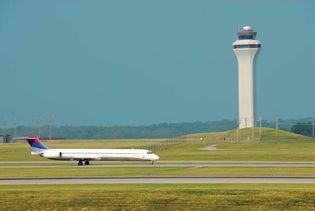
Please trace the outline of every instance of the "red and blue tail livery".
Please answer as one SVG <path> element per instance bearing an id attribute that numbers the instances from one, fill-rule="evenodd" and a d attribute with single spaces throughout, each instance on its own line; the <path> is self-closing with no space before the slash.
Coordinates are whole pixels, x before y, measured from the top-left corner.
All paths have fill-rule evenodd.
<path id="1" fill-rule="evenodd" d="M 26 137 L 26 139 L 30 146 L 31 146 L 32 152 L 36 152 L 36 153 L 44 151 L 48 149 L 39 139 L 37 136 L 30 136 Z"/>

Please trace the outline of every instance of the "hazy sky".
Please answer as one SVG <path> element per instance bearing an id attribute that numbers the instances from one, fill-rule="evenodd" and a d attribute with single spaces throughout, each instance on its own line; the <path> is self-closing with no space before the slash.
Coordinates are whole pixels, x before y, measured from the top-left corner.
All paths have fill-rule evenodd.
<path id="1" fill-rule="evenodd" d="M 6 119 L 10 123 L 15 116 L 20 124 L 35 124 L 37 118 L 41 117 L 44 122 L 53 115 L 55 124 L 94 125 L 137 125 L 167 122 L 198 121 L 228 119 L 235 119 L 238 114 L 237 87 L 237 61 L 232 49 L 232 43 L 237 37 L 238 25 L 251 25 L 258 33 L 257 37 L 263 44 L 257 62 L 257 114 L 269 119 L 277 117 L 286 118 L 295 118 L 315 116 L 315 1 L 309 0 L 284 1 L 280 0 L 266 1 L 234 1 L 230 0 L 206 1 L 174 1 L 170 0 L 160 1 L 121 1 L 117 0 L 107 1 L 50 0 L 26 1 L 2 0 L 0 4 L 0 66 L 1 80 L 0 93 L 2 98 L 0 108 L 0 120 Z"/>

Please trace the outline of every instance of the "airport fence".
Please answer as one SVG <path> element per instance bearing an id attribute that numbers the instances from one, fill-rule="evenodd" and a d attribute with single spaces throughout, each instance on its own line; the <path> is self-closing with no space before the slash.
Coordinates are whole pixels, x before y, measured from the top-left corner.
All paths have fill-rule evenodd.
<path id="1" fill-rule="evenodd" d="M 23 137 L 31 134 L 36 135 L 43 139 L 59 139 L 64 137 L 72 139 L 107 139 L 100 134 L 97 138 L 88 135 L 100 131 L 104 134 L 113 133 L 114 135 L 118 135 L 115 139 L 121 139 L 120 131 L 125 134 L 138 134 L 139 131 L 149 136 L 147 138 L 161 138 L 154 135 L 158 132 L 164 134 L 164 138 L 167 138 L 167 143 L 162 147 L 170 147 L 179 142 L 183 142 L 187 141 L 186 135 L 191 134 L 213 132 L 225 132 L 223 137 L 219 137 L 226 141 L 256 141 L 279 140 L 287 140 L 293 137 L 289 132 L 304 135 L 312 139 L 315 137 L 315 118 L 297 119 L 288 120 L 288 119 L 275 118 L 267 120 L 261 117 L 254 120 L 254 126 L 243 129 L 239 129 L 242 121 L 238 119 L 207 122 L 187 123 L 161 124 L 163 127 L 158 127 L 159 125 L 148 126 L 118 127 L 113 129 L 110 127 L 70 127 L 70 129 L 65 129 L 65 127 L 55 127 L 51 124 L 47 125 L 40 125 L 32 127 L 17 126 L 15 121 L 9 128 L 7 122 L 2 124 L 2 135 L 11 135 L 13 141 L 18 139 L 13 137 Z M 64 131 L 70 131 L 72 136 L 68 137 L 64 136 Z M 133 138 L 142 138 L 144 137 L 131 137 Z M 252 124 L 252 123 L 247 121 L 247 123 Z M 132 138 L 130 137 L 123 137 L 126 138 Z M 198 137 L 202 139 L 204 137 Z M 154 130 L 155 134 L 152 131 Z"/>
<path id="2" fill-rule="evenodd" d="M 235 120 L 236 124 L 235 128 L 233 128 L 234 133 L 229 137 L 223 139 L 226 141 L 267 141 L 280 140 L 278 141 L 303 140 L 307 139 L 310 140 L 315 140 L 315 119 L 313 118 L 300 119 L 296 120 L 295 119 L 287 120 L 288 119 L 275 118 L 272 120 L 265 120 L 261 117 L 253 121 L 253 127 L 251 127 L 240 129 L 240 125 L 241 120 L 237 119 Z"/>
<path id="3" fill-rule="evenodd" d="M 158 143 L 148 147 L 155 151 L 160 151 L 165 150 L 169 148 L 176 147 L 176 145 L 199 141 L 200 142 L 210 142 L 214 141 L 231 142 L 263 142 L 282 141 L 286 142 L 291 141 L 315 141 L 315 127 L 314 120 L 310 119 L 302 120 L 283 120 L 279 118 L 275 118 L 274 121 L 268 121 L 260 118 L 254 122 L 254 127 L 240 129 L 238 126 L 239 124 L 239 120 L 235 120 L 235 127 L 230 129 L 226 131 L 220 131 L 208 133 L 209 132 L 200 133 L 189 135 L 185 135 L 173 138 L 167 139 L 161 143 Z"/>

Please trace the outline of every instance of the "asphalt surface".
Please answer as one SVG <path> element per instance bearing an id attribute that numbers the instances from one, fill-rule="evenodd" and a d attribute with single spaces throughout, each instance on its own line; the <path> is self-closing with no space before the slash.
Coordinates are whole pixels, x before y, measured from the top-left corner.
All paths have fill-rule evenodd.
<path id="1" fill-rule="evenodd" d="M 114 164 L 106 165 L 96 165 L 82 166 L 78 166 L 75 164 L 71 165 L 57 165 L 35 166 L 28 165 L 22 166 L 0 166 L 0 169 L 16 169 L 14 168 L 24 169 L 31 168 L 29 169 L 40 168 L 67 168 L 71 167 L 86 168 L 127 168 L 125 167 L 132 168 L 137 168 L 139 167 L 146 168 L 173 167 L 197 167 L 195 168 L 202 167 L 238 167 L 255 168 L 259 167 L 266 168 L 273 168 L 277 167 L 282 168 L 296 168 L 301 167 L 306 168 L 311 167 L 315 168 L 315 165 L 305 165 L 283 164 L 259 164 L 261 165 L 253 164 L 156 164 L 152 165 L 146 164 L 147 165 L 139 164 L 128 164 L 112 165 Z"/>
<path id="2" fill-rule="evenodd" d="M 137 162 L 139 163 L 131 162 L 118 162 L 94 161 L 96 162 L 90 161 L 91 165 L 87 166 L 77 166 L 77 161 L 0 161 L 0 169 L 21 168 L 67 168 L 71 167 L 86 168 L 102 168 L 135 167 L 145 167 L 149 168 L 156 167 L 249 167 L 264 167 L 295 168 L 300 167 L 309 168 L 315 167 L 315 161 L 159 161 L 152 165 L 148 162 Z"/>
<path id="3" fill-rule="evenodd" d="M 262 177 L 220 177 L 216 176 L 212 177 L 177 177 L 179 176 L 171 177 L 167 177 L 164 176 L 160 177 L 59 177 L 51 178 L 47 177 L 35 178 L 28 177 L 20 178 L 0 178 L 0 185 L 22 185 L 51 184 L 155 184 L 168 184 L 183 183 L 187 184 L 200 183 L 219 184 L 222 183 L 226 184 L 231 183 L 259 183 L 270 184 L 274 183 L 291 184 L 315 184 L 315 177 L 268 177 L 270 176 Z"/>
<path id="4" fill-rule="evenodd" d="M 230 183 L 276 183 L 299 184 L 315 184 L 315 176 L 275 176 L 252 176 L 248 177 L 240 176 L 154 176 L 150 177 L 146 176 L 132 177 L 125 176 L 109 177 L 90 176 L 88 177 L 29 177 L 7 178 L 0 178 L 0 185 L 24 185 L 47 184 L 145 184 L 154 183 L 167 184 L 184 183 L 188 184 L 197 183 L 207 183 L 211 184 Z M 70 168 L 97 168 L 126 167 L 145 167 L 149 168 L 162 167 L 280 167 L 278 168 L 287 167 L 315 167 L 315 161 L 159 161 L 153 165 L 147 162 L 141 162 L 137 163 L 131 162 L 91 162 L 91 165 L 87 166 L 77 166 L 77 162 L 73 161 L 0 161 L 0 169 L 17 168 Z"/>

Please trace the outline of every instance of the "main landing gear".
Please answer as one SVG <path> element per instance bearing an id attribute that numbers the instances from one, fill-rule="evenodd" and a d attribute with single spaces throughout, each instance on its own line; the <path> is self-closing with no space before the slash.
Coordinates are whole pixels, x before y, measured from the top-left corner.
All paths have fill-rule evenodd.
<path id="1" fill-rule="evenodd" d="M 78 163 L 78 167 L 79 166 L 83 165 L 83 161 L 80 160 Z M 89 165 L 90 164 L 89 161 L 84 161 L 84 165 Z"/>

